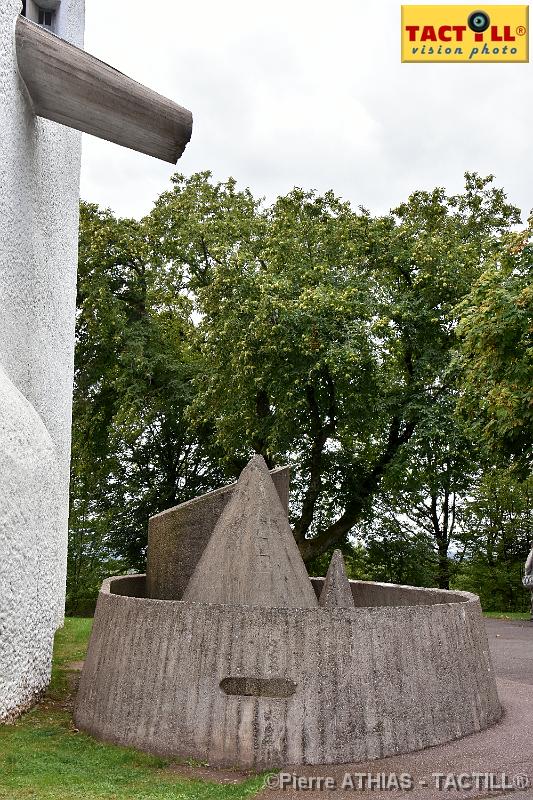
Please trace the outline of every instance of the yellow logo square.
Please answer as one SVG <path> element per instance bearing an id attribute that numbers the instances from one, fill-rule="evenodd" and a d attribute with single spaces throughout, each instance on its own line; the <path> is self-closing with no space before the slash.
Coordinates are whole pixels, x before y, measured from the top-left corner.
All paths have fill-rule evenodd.
<path id="1" fill-rule="evenodd" d="M 528 5 L 489 5 L 485 6 L 449 5 L 403 5 L 401 16 L 401 56 L 403 62 L 467 62 L 471 63 L 502 62 L 524 63 L 529 61 L 528 31 Z"/>

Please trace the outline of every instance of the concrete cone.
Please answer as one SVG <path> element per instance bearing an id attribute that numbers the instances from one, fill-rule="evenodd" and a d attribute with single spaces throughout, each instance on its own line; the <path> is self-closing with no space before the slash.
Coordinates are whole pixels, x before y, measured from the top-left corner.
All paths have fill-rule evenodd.
<path id="1" fill-rule="evenodd" d="M 232 497 L 222 514 L 184 593 L 183 600 L 187 602 L 204 602 L 267 607 L 300 608 L 315 608 L 318 604 L 307 572 L 265 461 L 261 456 L 255 456 L 241 474 Z"/>
<path id="2" fill-rule="evenodd" d="M 344 560 L 341 551 L 337 549 L 334 552 L 329 566 L 319 600 L 319 606 L 327 608 L 354 608 L 354 602 L 349 581 L 346 574 Z"/>

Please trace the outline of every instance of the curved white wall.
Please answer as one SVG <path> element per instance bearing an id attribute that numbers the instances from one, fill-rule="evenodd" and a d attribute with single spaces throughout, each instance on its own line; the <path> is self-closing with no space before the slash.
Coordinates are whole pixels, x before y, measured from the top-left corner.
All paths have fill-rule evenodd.
<path id="1" fill-rule="evenodd" d="M 48 681 L 51 649 L 57 618 L 58 588 L 57 584 L 58 566 L 62 559 L 63 541 L 62 509 L 56 503 L 59 470 L 55 447 L 45 426 L 33 407 L 16 388 L 0 367 L 0 403 L 2 425 L 0 435 L 0 577 L 0 719 L 7 718 L 28 706 Z"/>
<path id="2" fill-rule="evenodd" d="M 71 408 L 73 364 L 81 135 L 73 130 L 35 117 L 17 70 L 14 43 L 15 22 L 21 7 L 21 0 L 2 0 L 0 7 L 0 335 L 0 583 L 0 721 L 27 704 L 46 685 L 49 675 L 53 633 L 63 615 L 67 538 Z M 58 13 L 56 32 L 79 47 L 83 44 L 84 0 L 62 0 Z"/>

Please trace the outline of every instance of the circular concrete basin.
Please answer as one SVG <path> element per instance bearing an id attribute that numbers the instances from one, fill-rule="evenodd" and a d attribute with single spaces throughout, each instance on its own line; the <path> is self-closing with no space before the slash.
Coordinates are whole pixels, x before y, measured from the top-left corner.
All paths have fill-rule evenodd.
<path id="1" fill-rule="evenodd" d="M 162 755 L 196 759 L 214 765 L 262 769 L 294 764 L 319 764 L 353 762 L 408 752 L 443 743 L 481 730 L 499 719 L 501 712 L 478 597 L 469 593 L 355 581 L 350 582 L 355 608 L 269 608 L 147 599 L 145 575 L 106 579 L 100 592 L 89 651 L 82 676 L 75 714 L 76 726 L 104 740 Z M 311 579 L 318 597 L 324 579 Z"/>

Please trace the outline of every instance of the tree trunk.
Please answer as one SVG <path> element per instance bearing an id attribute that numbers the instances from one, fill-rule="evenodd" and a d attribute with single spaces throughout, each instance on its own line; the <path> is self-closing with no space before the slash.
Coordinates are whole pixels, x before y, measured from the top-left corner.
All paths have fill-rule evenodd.
<path id="1" fill-rule="evenodd" d="M 370 472 L 362 476 L 352 500 L 348 503 L 342 515 L 334 522 L 316 536 L 309 539 L 301 539 L 298 543 L 303 559 L 307 562 L 323 554 L 334 545 L 340 542 L 361 519 L 369 502 L 376 492 L 386 469 L 391 463 L 402 445 L 407 443 L 414 432 L 415 422 L 406 422 L 401 431 L 402 424 L 399 418 L 393 418 L 390 427 L 386 446 Z"/>
<path id="2" fill-rule="evenodd" d="M 448 544 L 446 540 L 440 539 L 438 543 L 438 588 L 447 590 L 450 588 L 449 584 L 450 578 L 449 569 L 448 548 Z"/>

